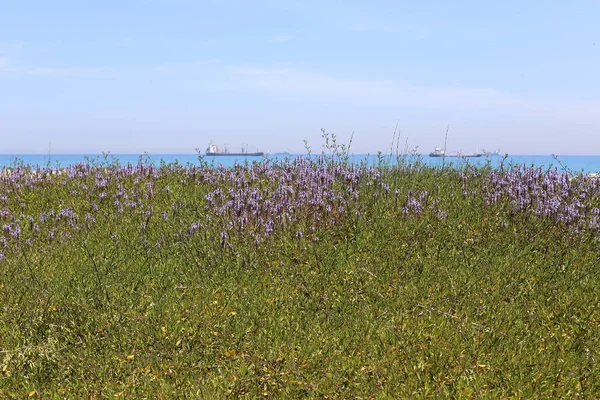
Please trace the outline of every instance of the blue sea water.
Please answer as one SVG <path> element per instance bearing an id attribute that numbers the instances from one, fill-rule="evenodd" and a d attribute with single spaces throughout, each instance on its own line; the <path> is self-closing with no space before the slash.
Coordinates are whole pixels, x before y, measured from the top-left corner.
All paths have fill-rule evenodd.
<path id="1" fill-rule="evenodd" d="M 191 164 L 200 165 L 199 154 L 146 154 L 142 155 L 130 154 L 65 154 L 61 155 L 23 154 L 0 154 L 0 167 L 10 167 L 22 163 L 26 165 L 57 168 L 84 162 L 90 162 L 98 164 L 117 162 L 121 165 L 142 163 L 152 163 L 158 166 L 162 163 L 172 163 L 176 162 L 183 165 Z M 489 162 L 492 166 L 497 167 L 501 164 L 507 165 L 522 165 L 546 168 L 555 168 L 574 173 L 580 172 L 585 173 L 600 172 L 600 155 L 594 156 L 581 156 L 567 155 L 563 156 L 539 155 L 523 155 L 495 156 L 463 159 L 457 158 L 433 158 L 426 155 L 421 156 L 409 155 L 408 160 L 420 158 L 425 164 L 434 166 L 451 165 L 460 166 L 466 163 L 473 165 L 483 165 Z M 242 157 L 233 156 L 209 157 L 203 156 L 202 159 L 210 165 L 228 167 L 246 162 L 263 161 L 263 157 Z M 377 165 L 379 159 L 378 155 L 356 154 L 349 157 L 352 162 L 366 161 L 368 165 Z M 268 155 L 266 159 L 275 160 L 307 155 Z M 385 159 L 394 162 L 395 157 Z"/>

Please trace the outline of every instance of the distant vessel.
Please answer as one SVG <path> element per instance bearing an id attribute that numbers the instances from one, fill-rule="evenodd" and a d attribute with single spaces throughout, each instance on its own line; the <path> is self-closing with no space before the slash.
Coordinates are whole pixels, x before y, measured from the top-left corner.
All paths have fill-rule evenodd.
<path id="1" fill-rule="evenodd" d="M 498 149 L 493 152 L 483 151 L 483 155 L 488 156 L 499 156 L 500 154 L 500 150 Z"/>
<path id="2" fill-rule="evenodd" d="M 446 153 L 445 150 L 439 147 L 435 147 L 434 151 L 429 154 L 430 157 L 456 157 L 460 158 L 467 157 L 481 157 L 485 154 L 483 153 L 462 153 L 458 152 L 454 153 Z"/>
<path id="3" fill-rule="evenodd" d="M 208 156 L 246 156 L 250 157 L 254 156 L 259 157 L 264 156 L 264 152 L 248 152 L 246 148 L 245 151 L 242 147 L 242 152 L 229 152 L 227 148 L 221 149 L 217 145 L 210 143 L 206 151 L 205 155 Z"/>

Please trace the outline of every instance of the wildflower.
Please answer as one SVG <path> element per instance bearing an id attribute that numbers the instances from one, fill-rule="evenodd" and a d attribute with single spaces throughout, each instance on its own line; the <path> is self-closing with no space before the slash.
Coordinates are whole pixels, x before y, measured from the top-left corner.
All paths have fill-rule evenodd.
<path id="1" fill-rule="evenodd" d="M 201 226 L 201 224 L 197 222 L 193 222 L 195 223 L 192 223 L 188 231 L 188 234 L 191 236 L 193 236 L 196 230 L 198 230 Z"/>
<path id="2" fill-rule="evenodd" d="M 226 240 L 228 236 L 227 232 L 223 231 L 221 234 L 221 247 L 222 249 L 225 248 L 226 244 Z"/>
<path id="3" fill-rule="evenodd" d="M 152 197 L 154 196 L 154 191 L 152 182 L 147 182 L 146 185 L 148 192 L 151 198 Z"/>
<path id="4" fill-rule="evenodd" d="M 13 229 L 11 230 L 10 235 L 16 238 L 20 238 L 21 228 L 19 225 L 15 225 Z"/>

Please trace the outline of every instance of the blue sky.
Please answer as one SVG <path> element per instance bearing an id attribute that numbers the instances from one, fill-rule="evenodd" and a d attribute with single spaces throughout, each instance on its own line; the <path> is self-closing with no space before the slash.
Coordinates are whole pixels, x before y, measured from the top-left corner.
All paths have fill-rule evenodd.
<path id="1" fill-rule="evenodd" d="M 116 153 L 193 153 L 196 148 L 204 149 L 210 140 L 235 150 L 245 144 L 252 150 L 303 152 L 305 139 L 314 151 L 321 151 L 321 128 L 336 134 L 340 142 L 347 142 L 354 131 L 353 153 L 372 153 L 389 149 L 396 122 L 401 130 L 401 145 L 425 153 L 442 143 L 449 124 L 448 150 L 470 151 L 499 148 L 511 154 L 600 154 L 600 11 L 599 0 L 548 1 L 404 1 L 314 0 L 194 1 L 190 0 L 18 1 L 0 0 L 0 153 L 47 153 L 50 141 L 53 153 L 111 152 Z"/>

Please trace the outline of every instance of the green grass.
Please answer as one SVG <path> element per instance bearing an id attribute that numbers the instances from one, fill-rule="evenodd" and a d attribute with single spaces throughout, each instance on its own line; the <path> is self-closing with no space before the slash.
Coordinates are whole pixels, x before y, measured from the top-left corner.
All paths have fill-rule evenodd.
<path id="1" fill-rule="evenodd" d="M 512 211 L 505 200 L 485 206 L 484 195 L 489 169 L 435 169 L 418 164 L 379 168 L 379 176 L 365 175 L 356 183 L 357 198 L 349 196 L 345 180 L 337 175 L 332 187 L 343 196 L 344 212 L 298 209 L 295 220 L 275 227 L 272 234 L 257 241 L 249 234 L 250 224 L 237 230 L 225 224 L 234 216 L 221 214 L 207 207 L 206 195 L 217 188 L 256 187 L 271 195 L 278 185 L 260 173 L 253 179 L 251 165 L 234 169 L 240 178 L 207 178 L 203 167 L 192 175 L 184 169 L 164 166 L 155 176 L 148 172 L 115 179 L 114 166 L 73 177 L 55 176 L 26 184 L 28 177 L 17 178 L 18 188 L 6 178 L 0 188 L 8 197 L 3 204 L 23 226 L 22 237 L 10 240 L 0 266 L 0 397 L 89 398 L 120 397 L 127 398 L 261 398 L 592 398 L 600 396 L 599 338 L 600 334 L 600 251 L 596 231 L 573 232 L 569 227 L 535 215 Z M 42 224 L 36 232 L 26 217 L 71 207 L 78 216 L 76 230 L 65 219 Z M 414 195 L 428 191 L 422 214 L 402 212 L 410 192 Z M 139 204 L 119 213 L 112 197 L 120 186 Z M 106 188 L 96 188 L 96 175 L 109 178 Z M 196 220 L 203 224 L 192 236 L 187 231 Z M 84 214 L 92 213 L 96 222 L 85 223 Z M 315 212 L 323 217 L 320 223 L 313 222 Z M 225 243 L 220 236 L 224 229 L 229 234 Z M 103 190 L 107 201 L 98 200 Z M 438 208 L 448 215 L 441 219 Z"/>

